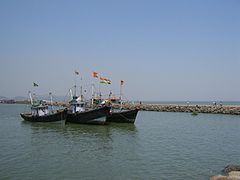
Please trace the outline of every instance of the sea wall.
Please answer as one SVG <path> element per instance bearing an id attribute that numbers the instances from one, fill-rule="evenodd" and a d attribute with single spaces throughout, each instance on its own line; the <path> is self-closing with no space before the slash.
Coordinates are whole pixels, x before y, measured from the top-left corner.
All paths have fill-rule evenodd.
<path id="1" fill-rule="evenodd" d="M 170 112 L 191 112 L 202 113 L 221 114 L 240 115 L 240 106 L 233 106 L 213 105 L 175 105 L 157 104 L 123 104 L 122 107 L 124 109 L 134 109 L 138 108 L 139 110 L 148 111 Z M 117 108 L 121 108 L 119 104 L 113 104 L 113 107 Z"/>
<path id="2" fill-rule="evenodd" d="M 145 111 L 150 111 L 169 112 L 186 112 L 193 113 L 191 112 L 202 113 L 221 114 L 240 115 L 240 106 L 235 106 L 215 105 L 184 105 L 164 104 L 134 104 L 126 103 L 122 105 L 123 110 L 124 109 L 137 109 Z M 69 107 L 69 104 L 65 102 L 54 102 L 53 104 L 54 106 L 58 106 Z M 115 108 L 120 108 L 120 104 L 113 104 L 111 105 Z M 24 104 L 26 104 L 31 103 L 28 101 L 24 101 Z M 22 104 L 23 102 L 18 102 L 18 101 L 15 103 L 20 103 Z"/>

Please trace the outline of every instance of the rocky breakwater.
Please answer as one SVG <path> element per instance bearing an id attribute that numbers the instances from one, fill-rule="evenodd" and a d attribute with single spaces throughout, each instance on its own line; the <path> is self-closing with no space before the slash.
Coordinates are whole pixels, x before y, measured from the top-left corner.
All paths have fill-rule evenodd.
<path id="1" fill-rule="evenodd" d="M 162 104 L 131 104 L 125 103 L 127 104 L 123 104 L 122 107 L 124 109 L 137 109 L 145 111 L 150 111 L 169 112 L 187 112 L 192 113 L 190 112 L 203 113 L 221 114 L 240 115 L 240 106 L 232 106 L 212 105 L 174 105 L 168 104 L 170 105 Z M 113 104 L 113 107 L 116 108 L 120 108 L 120 105 L 118 104 Z"/>
<path id="2" fill-rule="evenodd" d="M 210 180 L 240 180 L 240 166 L 238 165 L 229 165 L 225 167 L 222 171 L 225 175 L 217 175 L 210 178 Z"/>

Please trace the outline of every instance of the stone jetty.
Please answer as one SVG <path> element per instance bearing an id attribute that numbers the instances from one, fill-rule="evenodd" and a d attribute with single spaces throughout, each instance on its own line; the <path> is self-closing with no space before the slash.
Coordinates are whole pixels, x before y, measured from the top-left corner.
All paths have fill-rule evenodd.
<path id="1" fill-rule="evenodd" d="M 224 176 L 226 175 L 217 175 L 210 178 L 210 180 L 240 180 L 240 171 L 231 171 L 231 172 L 227 174 L 229 175 Z"/>
<path id="2" fill-rule="evenodd" d="M 229 165 L 225 167 L 223 171 L 222 169 L 222 172 L 225 173 L 225 175 L 217 175 L 210 178 L 210 180 L 240 180 L 240 166 L 238 165 Z"/>
<path id="3" fill-rule="evenodd" d="M 136 109 L 136 108 L 143 111 L 150 111 L 169 112 L 176 112 L 203 113 L 220 114 L 239 115 L 240 115 L 240 106 L 235 106 L 215 105 L 184 105 L 164 104 L 138 104 L 124 103 L 122 106 L 123 109 L 128 109 L 128 110 L 132 109 Z M 68 107 L 69 105 L 68 103 L 64 102 L 54 102 L 53 105 L 55 106 L 59 106 Z M 16 103 L 24 104 L 28 104 L 31 102 L 27 101 L 23 101 L 25 102 L 20 101 L 16 101 Z M 113 104 L 111 105 L 115 108 L 120 108 L 120 104 Z"/>
<path id="4" fill-rule="evenodd" d="M 124 109 L 134 109 L 138 108 L 139 110 L 148 111 L 170 112 L 177 112 L 202 113 L 221 114 L 240 115 L 240 106 L 233 106 L 213 105 L 179 105 L 159 104 L 131 104 L 125 103 L 127 104 L 123 104 L 122 107 Z M 113 107 L 116 108 L 120 108 L 120 105 L 118 104 L 113 104 Z"/>

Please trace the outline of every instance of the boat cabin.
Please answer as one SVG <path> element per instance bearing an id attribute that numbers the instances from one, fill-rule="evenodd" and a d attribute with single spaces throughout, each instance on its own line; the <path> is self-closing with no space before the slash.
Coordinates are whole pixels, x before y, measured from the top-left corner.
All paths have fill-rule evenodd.
<path id="1" fill-rule="evenodd" d="M 45 102 L 41 101 L 36 101 L 38 102 L 34 102 L 32 105 L 31 110 L 31 114 L 34 116 L 41 116 L 48 115 L 49 113 L 48 106 Z"/>
<path id="2" fill-rule="evenodd" d="M 70 104 L 70 108 L 69 109 L 71 113 L 74 113 L 81 112 L 85 111 L 85 105 L 83 101 L 78 101 L 80 100 L 76 97 L 72 97 L 74 98 L 69 102 Z"/>

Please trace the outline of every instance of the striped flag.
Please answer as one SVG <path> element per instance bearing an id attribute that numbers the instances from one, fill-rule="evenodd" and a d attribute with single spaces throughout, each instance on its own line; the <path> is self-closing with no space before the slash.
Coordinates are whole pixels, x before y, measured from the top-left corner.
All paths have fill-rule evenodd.
<path id="1" fill-rule="evenodd" d="M 111 82 L 110 81 L 106 81 L 102 80 L 104 81 L 100 81 L 100 83 L 105 84 L 111 84 Z"/>
<path id="2" fill-rule="evenodd" d="M 101 79 L 100 83 L 107 84 L 111 84 L 111 80 L 107 78 L 104 78 L 100 77 L 100 81 Z"/>

